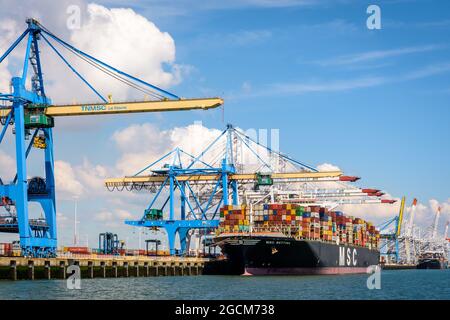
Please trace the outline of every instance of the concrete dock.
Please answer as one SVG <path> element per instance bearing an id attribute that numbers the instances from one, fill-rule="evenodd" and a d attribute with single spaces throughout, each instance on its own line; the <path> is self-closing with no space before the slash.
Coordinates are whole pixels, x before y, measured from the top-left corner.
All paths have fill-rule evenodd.
<path id="1" fill-rule="evenodd" d="M 67 267 L 74 265 L 80 267 L 80 274 L 82 279 L 91 278 L 143 277 L 156 276 L 179 276 L 202 275 L 205 264 L 210 260 L 205 258 L 185 257 L 157 257 L 135 256 L 112 256 L 82 255 L 74 255 L 54 258 L 0 257 L 0 279 L 19 280 L 50 279 L 65 279 L 70 276 L 73 272 L 67 273 Z"/>

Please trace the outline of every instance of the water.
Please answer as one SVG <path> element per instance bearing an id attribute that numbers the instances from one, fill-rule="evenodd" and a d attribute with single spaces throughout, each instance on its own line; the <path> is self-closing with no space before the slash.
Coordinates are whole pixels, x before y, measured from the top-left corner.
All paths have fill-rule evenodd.
<path id="1" fill-rule="evenodd" d="M 129 299 L 133 300 L 142 299 L 305 299 L 450 299 L 450 269 L 448 270 L 403 270 L 381 271 L 381 290 L 369 290 L 366 285 L 368 275 L 316 276 L 281 276 L 259 277 L 235 276 L 197 276 L 175 277 L 125 278 L 111 279 L 82 279 L 81 290 L 68 290 L 64 280 L 0 281 L 0 299 Z"/>

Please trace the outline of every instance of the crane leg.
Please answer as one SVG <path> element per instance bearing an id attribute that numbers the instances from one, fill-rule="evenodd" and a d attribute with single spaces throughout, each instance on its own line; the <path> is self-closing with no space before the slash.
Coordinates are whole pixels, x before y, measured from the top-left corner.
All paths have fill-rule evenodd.
<path id="1" fill-rule="evenodd" d="M 56 246 L 57 233 L 56 218 L 55 182 L 54 173 L 53 139 L 51 127 L 47 129 L 44 129 L 43 128 L 46 140 L 45 159 L 45 173 L 46 179 L 47 197 L 47 201 L 46 208 L 44 209 L 46 221 L 49 227 L 49 238 L 54 240 Z"/>
<path id="2" fill-rule="evenodd" d="M 30 236 L 31 231 L 29 224 L 28 204 L 27 181 L 26 154 L 25 139 L 24 112 L 24 106 L 22 102 L 17 102 L 14 106 L 16 155 L 17 171 L 17 181 L 15 185 L 15 202 L 16 206 L 19 232 L 21 249 L 22 249 L 24 255 L 28 255 L 32 254 L 32 246 Z"/>
<path id="3" fill-rule="evenodd" d="M 187 236 L 189 229 L 190 228 L 179 228 L 178 231 L 179 236 L 180 240 L 181 255 L 182 254 L 184 254 L 187 250 Z"/>
<path id="4" fill-rule="evenodd" d="M 169 245 L 170 255 L 175 255 L 175 240 L 178 228 L 177 226 L 169 225 L 164 226 L 164 227 L 167 233 Z"/>

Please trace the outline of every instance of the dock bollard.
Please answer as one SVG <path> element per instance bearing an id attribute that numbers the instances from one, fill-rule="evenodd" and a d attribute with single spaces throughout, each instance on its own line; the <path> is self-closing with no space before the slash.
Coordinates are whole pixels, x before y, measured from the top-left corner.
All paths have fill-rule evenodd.
<path id="1" fill-rule="evenodd" d="M 124 262 L 123 265 L 124 269 L 125 277 L 129 277 L 129 267 L 128 262 Z"/>
<path id="2" fill-rule="evenodd" d="M 101 261 L 102 274 L 103 278 L 106 278 L 106 263 L 103 261 Z"/>
<path id="3" fill-rule="evenodd" d="M 114 260 L 112 264 L 114 276 L 116 279 L 118 276 L 118 269 L 117 262 L 115 261 Z"/>
<path id="4" fill-rule="evenodd" d="M 29 260 L 28 263 L 28 278 L 29 280 L 33 280 L 35 279 L 34 266 L 34 262 L 33 260 Z"/>
<path id="5" fill-rule="evenodd" d="M 151 268 L 150 271 L 150 276 L 158 276 L 158 263 L 156 262 L 154 262 L 150 268 Z"/>
<path id="6" fill-rule="evenodd" d="M 92 279 L 93 277 L 94 279 L 94 270 L 93 263 L 92 261 L 88 261 L 88 277 Z"/>
<path id="7" fill-rule="evenodd" d="M 17 269 L 16 262 L 17 261 L 14 260 L 10 261 L 10 276 L 11 280 L 17 280 Z"/>
<path id="8" fill-rule="evenodd" d="M 66 279 L 66 272 L 65 261 L 60 261 L 59 265 L 60 264 L 61 279 Z"/>
<path id="9" fill-rule="evenodd" d="M 199 273 L 199 267 L 196 263 L 195 270 L 195 275 L 197 275 L 198 277 Z"/>
<path id="10" fill-rule="evenodd" d="M 139 277 L 139 264 L 138 262 L 134 262 L 135 270 L 135 276 L 138 277 Z"/>
<path id="11" fill-rule="evenodd" d="M 50 280 L 51 278 L 51 270 L 50 261 L 45 261 L 44 264 L 44 269 L 45 279 Z"/>

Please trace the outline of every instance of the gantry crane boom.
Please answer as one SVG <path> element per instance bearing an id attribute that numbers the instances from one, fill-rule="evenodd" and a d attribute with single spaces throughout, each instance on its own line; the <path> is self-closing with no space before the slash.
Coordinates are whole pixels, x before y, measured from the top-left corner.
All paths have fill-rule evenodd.
<path id="1" fill-rule="evenodd" d="M 52 105 L 43 107 L 44 113 L 47 116 L 55 117 L 62 116 L 71 116 L 118 114 L 132 113 L 178 111 L 198 109 L 205 110 L 218 107 L 223 104 L 223 100 L 220 98 L 200 98 L 198 99 L 184 99 L 174 100 L 152 101 L 136 101 L 128 102 L 106 103 L 85 104 L 67 105 Z M 10 109 L 0 109 L 0 117 L 6 117 L 10 114 Z"/>
<path id="2" fill-rule="evenodd" d="M 437 231 L 439 222 L 440 215 L 441 213 L 441 209 L 442 208 L 438 207 L 434 220 L 432 232 L 432 239 L 436 239 L 437 235 Z"/>
<path id="3" fill-rule="evenodd" d="M 448 241 L 450 241 L 450 239 L 448 237 L 449 221 L 447 221 L 444 234 L 444 239 Z"/>
<path id="4" fill-rule="evenodd" d="M 400 210 L 397 223 L 396 230 L 396 237 L 399 237 L 401 232 L 401 227 L 402 227 L 404 211 L 405 203 L 405 196 L 403 196 L 401 201 Z"/>
<path id="5" fill-rule="evenodd" d="M 342 175 L 342 171 L 331 171 L 327 172 L 321 171 L 323 172 L 301 172 L 279 173 L 271 173 L 270 176 L 272 180 L 295 179 L 317 179 L 338 178 Z M 149 175 L 145 176 L 139 176 L 119 178 L 111 178 L 105 180 L 105 186 L 121 186 L 136 183 L 136 184 L 155 183 L 161 183 L 165 181 L 167 176 L 165 175 Z M 185 175 L 177 175 L 177 181 L 202 182 L 215 182 L 220 178 L 220 174 L 202 174 L 192 175 L 189 174 Z M 231 181 L 256 181 L 258 178 L 258 174 L 254 173 L 236 173 L 228 175 L 228 179 Z"/>

